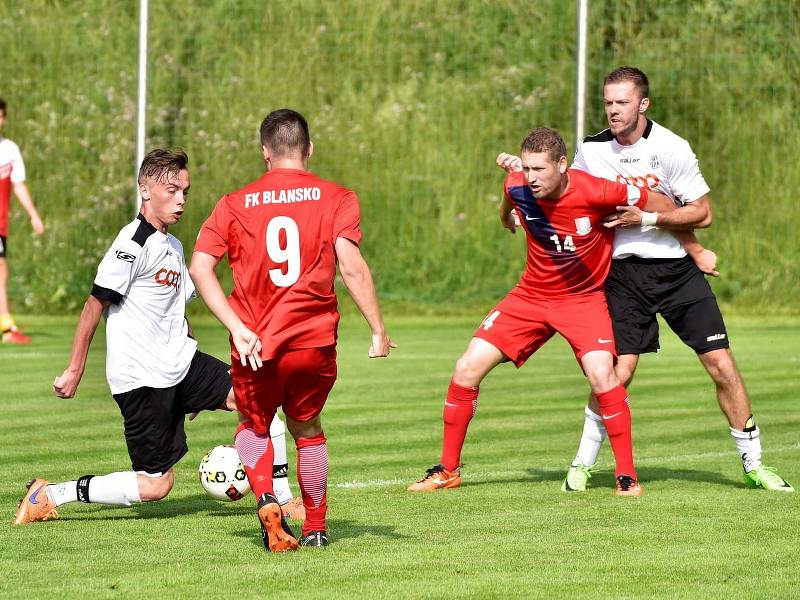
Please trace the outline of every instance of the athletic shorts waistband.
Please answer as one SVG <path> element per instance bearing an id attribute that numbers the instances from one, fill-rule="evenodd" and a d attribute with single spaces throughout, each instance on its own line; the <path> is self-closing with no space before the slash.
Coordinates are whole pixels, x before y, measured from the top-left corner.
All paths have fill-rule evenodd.
<path id="1" fill-rule="evenodd" d="M 623 262 L 633 264 L 676 264 L 683 261 L 692 260 L 688 255 L 680 258 L 645 258 L 637 256 L 631 256 L 623 258 L 617 258 L 613 259 L 613 262 Z"/>

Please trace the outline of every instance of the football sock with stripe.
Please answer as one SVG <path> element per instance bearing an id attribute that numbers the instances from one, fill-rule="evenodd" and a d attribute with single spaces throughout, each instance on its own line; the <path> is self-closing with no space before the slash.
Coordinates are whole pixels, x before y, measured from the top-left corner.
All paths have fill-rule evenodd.
<path id="1" fill-rule="evenodd" d="M 306 516 L 302 530 L 303 535 L 307 535 L 309 532 L 326 530 L 327 497 L 327 483 L 329 463 L 326 439 L 322 431 L 318 435 L 306 438 L 299 438 L 295 440 L 297 451 L 297 475 L 302 495 Z"/>
<path id="2" fill-rule="evenodd" d="M 585 409 L 585 415 L 583 431 L 578 450 L 576 456 L 572 462 L 572 466 L 582 465 L 587 467 L 591 467 L 595 464 L 603 442 L 606 439 L 607 433 L 601 416 L 595 413 L 587 406 Z"/>
<path id="3" fill-rule="evenodd" d="M 476 412 L 479 387 L 463 387 L 451 380 L 448 390 L 443 411 L 444 430 L 443 435 L 443 446 L 441 458 L 441 464 L 447 469 L 451 471 L 459 467 L 461 460 L 461 453 L 469 424 Z"/>
<path id="4" fill-rule="evenodd" d="M 624 387 L 620 385 L 607 391 L 595 394 L 601 410 L 601 415 L 614 455 L 616 463 L 615 477 L 623 474 L 637 478 L 633 462 L 632 449 L 631 418 L 630 408 L 627 401 L 628 395 Z"/>
<path id="5" fill-rule="evenodd" d="M 280 504 L 284 504 L 292 499 L 293 496 L 288 481 L 288 465 L 285 434 L 286 429 L 284 424 L 280 417 L 276 414 L 271 423 L 269 432 L 272 443 L 274 455 L 273 460 L 273 490 L 276 498 Z"/>
<path id="6" fill-rule="evenodd" d="M 138 474 L 133 471 L 125 471 L 99 476 L 86 475 L 77 480 L 48 485 L 46 491 L 51 501 L 57 506 L 67 503 L 79 501 L 117 506 L 130 506 L 141 501 L 138 486 Z"/>
<path id="7" fill-rule="evenodd" d="M 239 424 L 235 438 L 235 446 L 248 478 L 251 488 L 258 500 L 264 492 L 273 495 L 273 449 L 269 435 L 257 433 L 252 427 L 252 423 L 248 421 Z"/>
<path id="8" fill-rule="evenodd" d="M 744 471 L 748 472 L 761 466 L 761 455 L 760 430 L 755 424 L 752 414 L 748 419 L 742 432 L 730 427 L 730 431 L 742 460 Z"/>

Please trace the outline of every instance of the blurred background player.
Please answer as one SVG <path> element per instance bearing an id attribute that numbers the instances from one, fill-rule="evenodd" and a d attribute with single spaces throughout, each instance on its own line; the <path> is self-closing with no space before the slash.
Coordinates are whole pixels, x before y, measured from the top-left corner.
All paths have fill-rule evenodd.
<path id="1" fill-rule="evenodd" d="M 0 329 L 3 343 L 20 344 L 30 344 L 30 337 L 19 332 L 10 311 L 7 293 L 8 270 L 7 259 L 7 242 L 10 207 L 10 196 L 12 185 L 16 197 L 29 216 L 32 228 L 37 235 L 42 235 L 45 229 L 33 202 L 25 181 L 25 167 L 19 148 L 14 142 L 2 136 L 7 113 L 7 106 L 4 100 L 0 98 Z"/>
<path id="2" fill-rule="evenodd" d="M 73 398 L 82 377 L 89 348 L 102 314 L 106 315 L 107 358 L 106 365 L 108 384 L 124 418 L 125 435 L 133 470 L 100 476 L 89 475 L 54 485 L 42 479 L 32 480 L 15 516 L 15 525 L 58 518 L 57 506 L 76 501 L 122 506 L 163 499 L 170 491 L 174 482 L 173 467 L 188 450 L 184 428 L 184 415 L 206 410 L 235 410 L 228 365 L 199 351 L 184 314 L 185 305 L 194 295 L 194 287 L 186 272 L 182 244 L 166 230 L 181 218 L 189 189 L 188 158 L 184 152 L 156 149 L 144 158 L 138 180 L 142 200 L 141 213 L 120 231 L 99 266 L 94 284 L 76 327 L 70 365 L 53 383 L 54 394 L 62 398 Z M 282 462 L 286 462 L 281 421 L 271 426 L 282 449 Z M 284 501 L 292 500 L 287 481 L 283 478 L 280 492 Z"/>
<path id="3" fill-rule="evenodd" d="M 748 394 L 729 347 L 729 338 L 717 301 L 702 272 L 717 276 L 715 255 L 700 246 L 691 229 L 711 226 L 709 189 L 699 169 L 697 158 L 686 140 L 646 117 L 650 102 L 648 77 L 639 68 L 624 66 L 613 70 L 604 80 L 604 102 L 609 128 L 585 139 L 576 152 L 573 168 L 612 180 L 627 182 L 661 192 L 673 199 L 680 208 L 667 214 L 647 214 L 633 208 L 620 217 L 615 237 L 612 266 L 606 285 L 606 295 L 612 317 L 619 358 L 616 368 L 619 379 L 627 386 L 632 381 L 640 354 L 659 351 L 658 313 L 687 346 L 696 352 L 700 361 L 715 383 L 718 403 L 728 420 L 730 432 L 742 461 L 745 483 L 749 486 L 790 493 L 794 488 L 770 467 L 761 463 L 760 429 L 755 425 Z M 562 486 L 563 491 L 584 491 L 606 434 L 596 399 L 590 394 L 579 448 Z M 502 155 L 498 161 L 505 169 L 514 168 L 516 156 Z"/>
<path id="4" fill-rule="evenodd" d="M 633 463 L 630 413 L 627 393 L 614 372 L 615 352 L 612 327 L 603 291 L 603 284 L 610 269 L 612 232 L 603 226 L 602 219 L 623 205 L 671 210 L 672 202 L 664 196 L 651 194 L 634 186 L 610 182 L 567 167 L 566 147 L 560 135 L 552 129 L 540 128 L 531 131 L 521 144 L 521 172 L 510 173 L 505 182 L 504 199 L 500 208 L 500 221 L 514 233 L 517 227 L 512 210 L 516 209 L 527 235 L 528 247 L 526 269 L 518 284 L 489 314 L 477 329 L 464 355 L 458 360 L 448 389 L 443 413 L 444 435 L 441 462 L 429 469 L 423 478 L 409 487 L 408 491 L 425 492 L 460 486 L 460 457 L 468 426 L 476 411 L 480 383 L 495 366 L 510 359 L 518 368 L 557 332 L 567 339 L 594 393 L 598 397 L 616 461 L 616 494 L 626 496 L 640 496 L 642 492 Z"/>
<path id="5" fill-rule="evenodd" d="M 278 407 L 282 406 L 288 428 L 295 440 L 298 457 L 297 473 L 306 514 L 299 545 L 323 547 L 330 543 L 326 527 L 328 452 L 319 414 L 336 379 L 336 339 L 339 316 L 334 288 L 337 261 L 345 286 L 372 330 L 370 358 L 387 356 L 394 345 L 386 333 L 370 271 L 358 248 L 361 237 L 359 201 L 355 193 L 308 171 L 308 161 L 313 151 L 305 118 L 294 110 L 282 109 L 270 113 L 261 124 L 261 144 L 267 172 L 257 180 L 221 198 L 203 226 L 195 246 L 190 271 L 202 298 L 231 334 L 232 375 L 237 407 L 247 420 L 239 425 L 234 441 L 256 497 L 265 549 L 278 552 L 297 549 L 298 542 L 286 525 L 272 489 L 272 445 L 266 430 Z M 231 298 L 226 298 L 213 270 L 226 253 L 235 278 Z"/>

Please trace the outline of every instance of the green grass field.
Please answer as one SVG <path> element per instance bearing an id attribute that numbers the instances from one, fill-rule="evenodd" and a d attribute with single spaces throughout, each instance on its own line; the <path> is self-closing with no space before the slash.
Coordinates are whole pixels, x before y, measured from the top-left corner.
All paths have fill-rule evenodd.
<path id="1" fill-rule="evenodd" d="M 358 320 L 347 316 L 341 327 L 339 379 L 323 415 L 331 456 L 329 526 L 333 544 L 325 551 L 306 550 L 286 555 L 268 555 L 262 549 L 251 496 L 235 504 L 213 503 L 196 481 L 196 465 L 209 447 L 231 441 L 235 418 L 225 413 L 205 414 L 187 426 L 191 452 L 176 467 L 176 487 L 164 502 L 125 509 L 80 505 L 63 506 L 61 521 L 14 528 L 9 524 L 26 480 L 35 475 L 57 481 L 129 468 L 120 416 L 105 384 L 103 334 L 99 332 L 77 399 L 65 401 L 50 395 L 50 382 L 66 365 L 75 317 L 33 317 L 21 319 L 36 341 L 29 347 L 0 347 L 2 393 L 0 506 L 7 519 L 0 529 L 0 598 L 249 597 L 484 597 L 797 597 L 797 541 L 800 537 L 800 496 L 745 489 L 741 480 L 740 463 L 710 383 L 695 357 L 670 332 L 663 335 L 661 355 L 644 357 L 632 390 L 636 455 L 646 495 L 639 499 L 615 498 L 610 450 L 605 447 L 589 493 L 568 495 L 558 489 L 578 439 L 585 388 L 565 342 L 553 341 L 519 371 L 504 364 L 486 380 L 463 456 L 465 479 L 461 489 L 428 495 L 410 495 L 403 488 L 439 459 L 442 400 L 453 365 L 481 315 L 470 317 L 388 318 L 390 333 L 400 346 L 388 361 L 367 360 L 368 333 Z M 765 461 L 796 485 L 800 483 L 798 385 L 800 318 L 729 318 L 729 331 L 761 426 Z M 215 321 L 194 321 L 202 349 L 224 358 L 227 340 Z"/>

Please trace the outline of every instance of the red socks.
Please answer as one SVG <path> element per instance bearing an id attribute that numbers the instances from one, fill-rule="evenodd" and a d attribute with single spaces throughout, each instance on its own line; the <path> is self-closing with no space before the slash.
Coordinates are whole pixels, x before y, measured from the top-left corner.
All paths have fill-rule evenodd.
<path id="1" fill-rule="evenodd" d="M 616 464 L 615 477 L 624 474 L 638 479 L 634 468 L 632 452 L 631 415 L 629 406 L 627 401 L 628 395 L 622 384 L 607 391 L 595 394 L 599 404 L 601 414 L 615 458 Z"/>
<path id="2" fill-rule="evenodd" d="M 444 428 L 441 464 L 447 469 L 451 471 L 459 467 L 461 453 L 469 423 L 476 412 L 479 387 L 464 387 L 451 380 L 448 390 L 443 413 Z"/>
<path id="3" fill-rule="evenodd" d="M 252 423 L 248 421 L 240 424 L 235 437 L 235 446 L 248 478 L 251 487 L 257 499 L 264 493 L 274 495 L 273 488 L 273 447 L 268 433 L 258 435 L 252 427 Z"/>
<path id="4" fill-rule="evenodd" d="M 328 460 L 328 452 L 324 432 L 309 438 L 300 438 L 295 440 L 298 453 L 298 460 L 297 475 L 306 512 L 306 518 L 303 524 L 302 534 L 306 535 L 312 531 L 322 531 L 326 529 Z"/>

